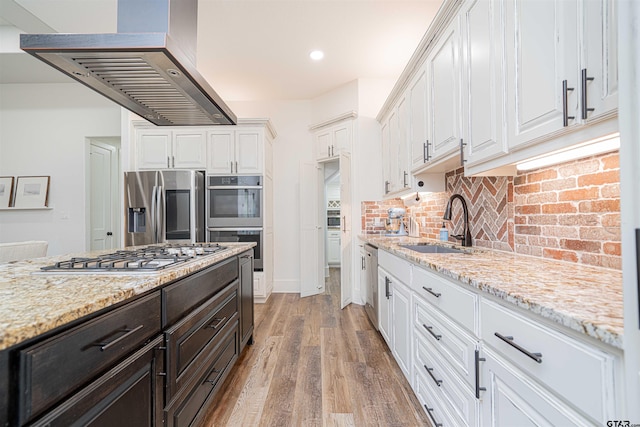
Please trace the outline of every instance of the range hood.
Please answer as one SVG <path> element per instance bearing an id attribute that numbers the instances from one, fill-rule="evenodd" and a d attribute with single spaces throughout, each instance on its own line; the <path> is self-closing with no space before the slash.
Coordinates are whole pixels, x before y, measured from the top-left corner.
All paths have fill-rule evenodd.
<path id="1" fill-rule="evenodd" d="M 225 125 L 237 123 L 237 117 L 195 68 L 195 58 L 197 27 L 197 0 L 118 0 L 118 20 L 117 33 L 105 34 L 22 34 L 20 38 L 21 49 L 158 126 L 203 125 Z"/>

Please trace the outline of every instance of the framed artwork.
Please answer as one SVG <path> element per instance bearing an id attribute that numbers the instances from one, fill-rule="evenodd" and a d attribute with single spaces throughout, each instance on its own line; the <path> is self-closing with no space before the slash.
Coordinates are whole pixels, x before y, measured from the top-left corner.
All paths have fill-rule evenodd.
<path id="1" fill-rule="evenodd" d="M 41 207 L 46 207 L 48 202 L 48 196 L 50 176 L 18 176 L 16 180 L 16 191 L 14 199 L 14 207 L 18 208 Z"/>
<path id="2" fill-rule="evenodd" d="M 5 208 L 11 206 L 13 195 L 13 189 L 14 177 L 13 176 L 9 177 L 0 177 L 0 208 Z"/>

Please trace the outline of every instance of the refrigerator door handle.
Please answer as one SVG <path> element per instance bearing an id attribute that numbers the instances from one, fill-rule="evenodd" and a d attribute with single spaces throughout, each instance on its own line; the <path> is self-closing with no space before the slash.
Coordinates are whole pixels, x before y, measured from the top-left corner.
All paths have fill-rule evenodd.
<path id="1" fill-rule="evenodd" d="M 157 189 L 158 187 L 154 185 L 152 190 L 151 203 L 150 217 L 151 221 L 151 227 L 153 231 L 153 238 L 157 243 L 157 217 L 156 212 L 157 206 Z"/>
<path id="2" fill-rule="evenodd" d="M 158 186 L 157 194 L 156 213 L 156 228 L 157 230 L 156 243 L 160 243 L 164 241 L 164 221 L 162 221 L 162 212 L 164 197 L 164 189 L 162 186 Z"/>

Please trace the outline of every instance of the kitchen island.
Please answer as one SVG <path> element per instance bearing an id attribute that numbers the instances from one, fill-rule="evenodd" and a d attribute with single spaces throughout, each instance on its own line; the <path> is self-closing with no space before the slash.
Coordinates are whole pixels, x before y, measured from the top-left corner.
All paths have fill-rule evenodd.
<path id="1" fill-rule="evenodd" d="M 545 419 L 553 425 L 601 425 L 623 413 L 622 401 L 623 385 L 623 316 L 622 275 L 621 271 L 545 259 L 482 248 L 454 246 L 450 243 L 421 238 L 361 235 L 360 240 L 378 248 L 377 295 L 380 331 L 434 424 L 469 425 L 525 425 L 537 419 Z M 449 253 L 437 253 L 440 246 L 457 249 Z M 421 248 L 436 253 L 420 253 Z"/>
<path id="2" fill-rule="evenodd" d="M 131 412 L 131 422 L 153 425 L 183 425 L 196 418 L 202 405 L 210 401 L 231 369 L 244 345 L 253 341 L 253 243 L 224 243 L 226 249 L 212 254 L 194 257 L 177 265 L 154 272 L 53 273 L 40 271 L 43 267 L 75 257 L 93 257 L 107 252 L 75 254 L 0 264 L 0 425 L 21 425 L 28 423 L 59 425 L 76 421 L 81 414 L 85 423 L 123 419 L 121 403 L 135 398 L 123 411 L 129 413 L 137 398 L 149 405 L 137 419 Z M 131 385 L 125 392 L 116 381 Z M 126 397 L 128 390 L 135 394 Z"/>

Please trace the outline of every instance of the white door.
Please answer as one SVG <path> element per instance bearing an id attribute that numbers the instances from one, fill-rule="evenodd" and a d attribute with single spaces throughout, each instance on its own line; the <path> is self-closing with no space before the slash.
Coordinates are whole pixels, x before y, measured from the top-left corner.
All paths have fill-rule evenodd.
<path id="1" fill-rule="evenodd" d="M 263 151 L 261 142 L 262 138 L 260 131 L 236 131 L 235 163 L 235 173 L 245 173 L 262 174 L 262 155 Z"/>
<path id="2" fill-rule="evenodd" d="M 206 157 L 206 137 L 204 132 L 200 131 L 189 132 L 183 131 L 175 131 L 173 135 L 173 150 L 171 162 L 171 166 L 177 168 L 205 168 L 207 160 Z"/>
<path id="3" fill-rule="evenodd" d="M 234 166 L 235 131 L 215 131 L 208 134 L 208 150 L 207 172 L 211 174 L 229 174 L 233 173 L 232 167 Z"/>
<path id="4" fill-rule="evenodd" d="M 90 145 L 90 193 L 89 197 L 90 207 L 90 251 L 98 250 L 113 249 L 117 247 L 116 213 L 118 208 L 117 197 L 118 158 L 117 149 L 113 146 L 93 141 Z"/>
<path id="5" fill-rule="evenodd" d="M 556 0 L 542 1 L 514 0 L 505 3 L 506 9 L 506 31 L 507 83 L 507 140 L 510 148 L 520 146 L 537 138 L 541 138 L 564 128 L 564 115 L 575 117 L 567 122 L 569 126 L 575 126 L 578 122 L 579 75 L 577 33 L 577 1 Z M 565 91 L 562 86 L 565 80 L 567 88 L 574 89 Z M 566 95 L 566 112 L 563 107 L 563 100 Z"/>
<path id="6" fill-rule="evenodd" d="M 340 180 L 341 228 L 342 232 L 340 241 L 341 251 L 341 308 L 343 308 L 352 301 L 353 278 L 352 269 L 353 252 L 352 241 L 352 217 L 351 213 L 352 209 L 351 196 L 351 169 L 350 154 L 344 151 L 340 153 L 339 167 L 340 169 Z"/>
<path id="7" fill-rule="evenodd" d="M 501 29 L 502 2 L 498 0 L 474 0 L 469 2 L 462 15 L 462 50 L 463 90 L 462 104 L 463 136 L 466 147 L 465 157 L 467 166 L 506 153 L 507 149 L 503 134 L 503 98 L 504 78 L 502 56 L 503 37 Z"/>
<path id="8" fill-rule="evenodd" d="M 312 163 L 302 162 L 300 168 L 300 249 L 301 262 L 300 267 L 300 293 L 301 297 L 323 293 L 325 288 L 324 273 L 324 228 L 320 224 L 320 209 L 324 209 L 324 203 L 320 203 L 319 197 L 323 197 L 324 192 L 320 191 L 324 182 L 323 169 L 314 162 Z"/>

